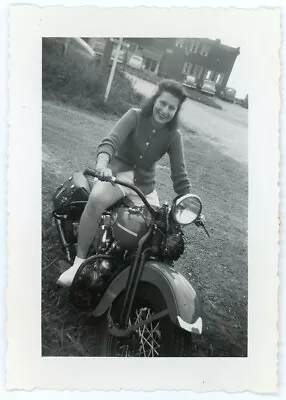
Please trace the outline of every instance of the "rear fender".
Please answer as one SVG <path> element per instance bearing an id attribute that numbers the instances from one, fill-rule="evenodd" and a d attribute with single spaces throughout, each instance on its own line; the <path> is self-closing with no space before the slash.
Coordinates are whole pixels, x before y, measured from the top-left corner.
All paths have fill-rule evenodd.
<path id="1" fill-rule="evenodd" d="M 202 329 L 201 309 L 197 295 L 194 289 L 187 279 L 185 278 L 171 266 L 157 261 L 149 261 L 145 263 L 140 281 L 146 283 L 150 283 L 159 289 L 165 300 L 171 321 L 178 326 L 185 330 L 195 333 L 201 333 Z M 98 317 L 102 315 L 108 310 L 115 299 L 125 289 L 130 268 L 129 267 L 124 270 L 113 280 L 96 308 L 93 312 L 94 316 Z"/>

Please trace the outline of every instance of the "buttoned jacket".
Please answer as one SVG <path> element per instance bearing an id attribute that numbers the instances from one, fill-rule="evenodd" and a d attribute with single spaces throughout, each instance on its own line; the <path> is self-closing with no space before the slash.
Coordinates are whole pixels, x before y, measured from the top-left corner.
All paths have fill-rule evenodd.
<path id="1" fill-rule="evenodd" d="M 165 126 L 159 129 L 154 127 L 150 118 L 143 116 L 141 109 L 131 108 L 115 125 L 109 135 L 104 138 L 98 147 L 97 154 L 102 153 L 107 153 L 110 158 L 109 166 L 114 173 L 130 170 L 134 170 L 134 183 L 146 194 L 151 192 L 156 188 L 155 175 L 155 167 L 158 160 L 168 152 L 171 170 L 171 178 L 173 182 L 174 191 L 179 195 L 189 193 L 191 185 L 186 170 L 183 149 L 183 141 L 181 133 L 177 129 L 173 130 Z"/>

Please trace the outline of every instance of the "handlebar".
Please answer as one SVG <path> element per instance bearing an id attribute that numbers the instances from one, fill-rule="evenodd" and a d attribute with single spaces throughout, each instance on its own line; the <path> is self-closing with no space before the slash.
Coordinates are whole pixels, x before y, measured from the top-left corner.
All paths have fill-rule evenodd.
<path id="1" fill-rule="evenodd" d="M 126 187 L 136 192 L 137 194 L 140 198 L 151 214 L 152 216 L 156 216 L 156 211 L 153 206 L 151 206 L 149 202 L 147 200 L 144 194 L 139 188 L 132 184 L 128 183 L 116 178 L 115 176 L 107 177 L 101 177 L 97 175 L 96 171 L 90 168 L 86 168 L 83 174 L 86 175 L 93 176 L 91 177 L 97 178 L 101 181 L 104 181 L 109 182 L 113 184 L 118 184 Z"/>

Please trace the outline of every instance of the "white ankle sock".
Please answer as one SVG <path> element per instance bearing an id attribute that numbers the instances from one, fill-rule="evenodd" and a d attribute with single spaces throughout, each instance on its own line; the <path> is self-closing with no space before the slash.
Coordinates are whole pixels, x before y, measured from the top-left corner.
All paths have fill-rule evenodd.
<path id="1" fill-rule="evenodd" d="M 80 265 L 86 260 L 78 257 L 76 257 L 74 261 L 74 264 L 69 269 L 62 273 L 58 279 L 57 284 L 61 285 L 62 286 L 67 286 L 65 287 L 71 286 L 71 285 L 76 274 L 80 266 Z"/>
<path id="2" fill-rule="evenodd" d="M 76 256 L 74 260 L 74 262 L 72 268 L 76 268 L 75 269 L 79 268 L 79 266 L 87 259 L 80 258 Z"/>

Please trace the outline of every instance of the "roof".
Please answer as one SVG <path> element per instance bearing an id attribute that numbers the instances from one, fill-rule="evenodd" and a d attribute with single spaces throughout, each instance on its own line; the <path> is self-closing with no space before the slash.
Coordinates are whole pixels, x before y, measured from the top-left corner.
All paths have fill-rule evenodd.
<path id="1" fill-rule="evenodd" d="M 234 51 L 238 51 L 239 53 L 240 47 L 234 47 L 227 45 L 223 44 L 220 39 L 215 39 L 215 40 L 207 38 L 202 38 L 198 37 L 196 38 L 190 38 L 190 40 L 197 39 L 195 40 L 200 40 L 201 42 L 206 43 L 212 45 L 216 45 L 227 50 Z"/>

